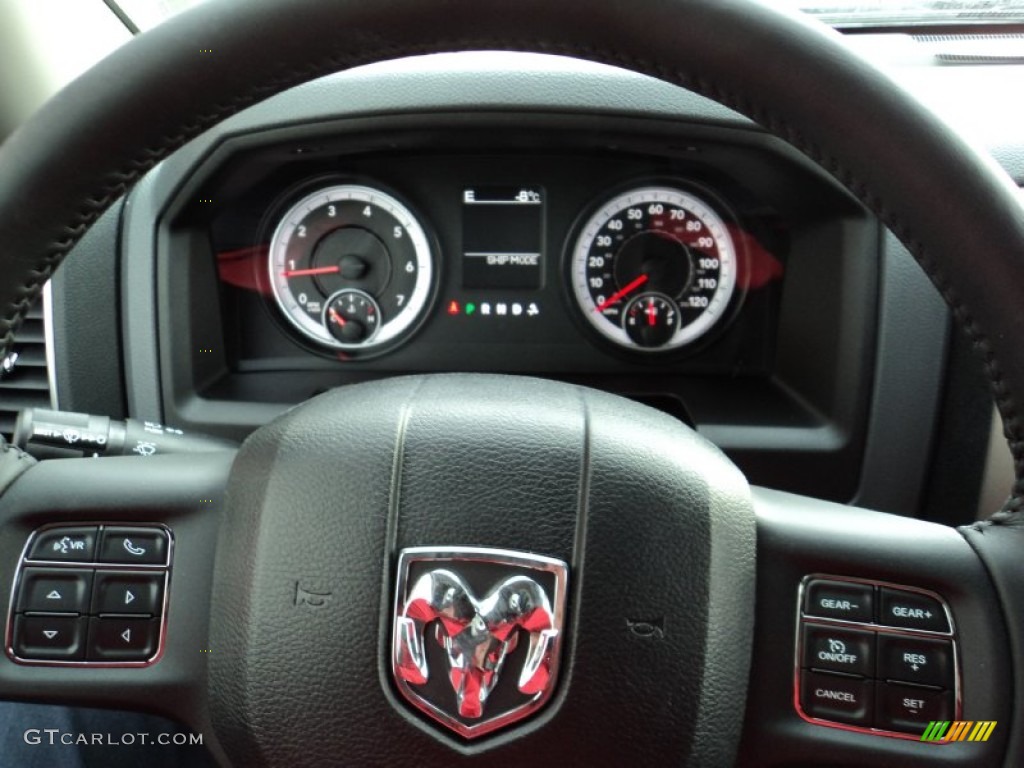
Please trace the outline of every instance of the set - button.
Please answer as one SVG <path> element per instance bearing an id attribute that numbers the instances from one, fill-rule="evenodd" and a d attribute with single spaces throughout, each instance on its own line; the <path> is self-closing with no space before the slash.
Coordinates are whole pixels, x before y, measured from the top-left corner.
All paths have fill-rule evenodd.
<path id="1" fill-rule="evenodd" d="M 33 535 L 25 561 L 20 567 L 10 626 L 11 647 L 16 660 L 35 662 L 137 663 L 150 661 L 158 652 L 169 566 L 170 539 L 167 529 L 154 526 L 95 526 L 50 527 Z"/>
<path id="2" fill-rule="evenodd" d="M 799 699 L 802 712 L 811 718 L 878 730 L 919 734 L 930 720 L 953 720 L 955 713 L 956 669 L 953 637 L 946 607 L 939 599 L 920 592 L 858 582 L 814 578 L 806 583 L 800 619 Z"/>

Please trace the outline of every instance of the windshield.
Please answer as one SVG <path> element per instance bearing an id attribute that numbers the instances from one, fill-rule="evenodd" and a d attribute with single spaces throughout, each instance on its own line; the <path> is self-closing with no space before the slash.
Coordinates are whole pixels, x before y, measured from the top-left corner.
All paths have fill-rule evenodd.
<path id="1" fill-rule="evenodd" d="M 830 24 L 841 27 L 933 25 L 938 24 L 1009 23 L 1024 23 L 1024 0 L 769 0 L 780 6 L 802 10 Z M 144 31 L 176 13 L 203 2 L 203 0 L 116 0 L 116 4 L 139 30 Z"/>
<path id="2" fill-rule="evenodd" d="M 837 26 L 914 26 L 924 24 L 1017 23 L 1024 21 L 1024 0 L 859 0 L 820 0 L 816 2 L 805 0 L 772 0 L 776 4 L 800 9 L 830 24 Z"/>

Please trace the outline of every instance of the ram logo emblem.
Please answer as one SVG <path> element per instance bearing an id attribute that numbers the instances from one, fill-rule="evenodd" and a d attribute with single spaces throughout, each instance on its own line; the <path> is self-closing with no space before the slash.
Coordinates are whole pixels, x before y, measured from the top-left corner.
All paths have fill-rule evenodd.
<path id="1" fill-rule="evenodd" d="M 563 617 L 568 567 L 562 561 L 524 553 L 492 549 L 416 548 L 403 550 L 399 560 L 392 654 L 394 679 L 401 693 L 418 709 L 465 738 L 474 738 L 514 723 L 541 708 L 554 690 L 563 636 Z"/>

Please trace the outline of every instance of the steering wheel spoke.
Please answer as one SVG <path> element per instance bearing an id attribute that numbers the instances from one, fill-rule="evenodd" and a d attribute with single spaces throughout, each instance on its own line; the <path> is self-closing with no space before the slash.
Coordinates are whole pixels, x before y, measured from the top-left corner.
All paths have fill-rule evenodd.
<path id="1" fill-rule="evenodd" d="M 755 487 L 753 495 L 758 524 L 758 578 L 754 645 L 741 760 L 760 765 L 785 765 L 811 755 L 827 754 L 829 765 L 852 767 L 897 762 L 903 766 L 962 765 L 1000 765 L 1011 730 L 1012 707 L 1005 663 L 1009 653 L 1004 616 L 983 563 L 961 533 L 945 526 Z M 963 745 L 921 741 L 931 722 L 969 721 Z M 986 742 L 967 741 L 976 728 L 989 731 Z M 941 735 L 949 738 L 952 724 Z"/>
<path id="2" fill-rule="evenodd" d="M 12 596 L 6 621 L 6 659 L 0 665 L 0 698 L 151 711 L 201 729 L 204 711 L 206 667 L 216 649 L 208 647 L 209 594 L 225 487 L 234 452 L 214 454 L 57 460 L 39 463 L 23 473 L 0 499 L 0 591 Z"/>

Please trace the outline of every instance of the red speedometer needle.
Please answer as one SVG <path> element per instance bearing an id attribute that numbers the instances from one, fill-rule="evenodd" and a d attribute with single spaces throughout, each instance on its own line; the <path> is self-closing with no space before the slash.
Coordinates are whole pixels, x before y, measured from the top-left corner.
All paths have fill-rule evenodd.
<path id="1" fill-rule="evenodd" d="M 647 274 L 642 274 L 632 281 L 596 306 L 595 311 L 602 312 L 608 307 L 617 302 L 637 288 L 645 284 L 648 280 Z"/>
<path id="2" fill-rule="evenodd" d="M 333 322 L 337 323 L 340 327 L 344 327 L 346 325 L 346 321 L 344 319 L 334 308 L 329 308 L 329 314 Z"/>
<path id="3" fill-rule="evenodd" d="M 326 274 L 331 274 L 340 272 L 340 266 L 337 265 L 315 268 L 292 270 L 285 271 L 281 274 L 287 278 L 303 276 L 312 276 Z"/>

